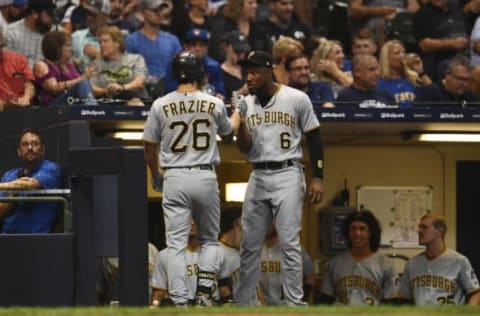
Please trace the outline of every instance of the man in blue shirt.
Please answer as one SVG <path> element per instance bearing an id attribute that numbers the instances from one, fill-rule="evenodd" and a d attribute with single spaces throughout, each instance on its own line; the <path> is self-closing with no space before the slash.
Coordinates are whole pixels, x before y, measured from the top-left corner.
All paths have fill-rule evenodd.
<path id="1" fill-rule="evenodd" d="M 6 172 L 3 176 L 0 183 L 0 190 L 23 190 L 48 189 L 59 188 L 61 181 L 61 168 L 55 163 L 44 159 L 45 146 L 39 133 L 30 129 L 26 129 L 20 133 L 19 141 L 17 151 L 18 155 L 23 162 L 23 167 L 12 169 Z M 44 202 L 40 203 L 34 202 L 20 202 L 14 203 L 4 202 L 0 202 L 0 216 L 3 220 L 3 226 L 1 232 L 11 234 L 50 233 L 59 215 L 59 210 L 58 203 Z M 16 196 L 24 195 L 20 191 Z M 2 194 L 3 197 L 8 194 Z"/>
<path id="2" fill-rule="evenodd" d="M 350 86 L 345 88 L 339 92 L 336 102 L 336 106 L 346 106 L 364 108 L 374 108 L 397 107 L 395 99 L 388 91 L 378 88 L 377 85 L 380 75 L 378 62 L 376 57 L 371 55 L 355 55 L 352 61 L 352 72 L 354 81 Z"/>
<path id="3" fill-rule="evenodd" d="M 207 55 L 208 49 L 208 43 L 211 35 L 204 29 L 194 28 L 187 31 L 184 40 L 184 46 L 185 50 L 194 53 L 197 57 L 201 59 L 207 76 L 206 80 L 206 84 L 203 90 L 208 93 L 224 100 L 226 93 L 222 70 L 220 66 L 220 63 Z M 169 92 L 176 89 L 178 85 L 174 77 L 170 67 L 166 80 L 166 91 Z"/>
<path id="4" fill-rule="evenodd" d="M 320 118 L 321 107 L 334 107 L 334 93 L 332 88 L 328 83 L 319 81 L 311 82 L 311 70 L 308 58 L 305 54 L 295 54 L 287 57 L 285 61 L 285 67 L 289 76 L 289 81 L 288 85 L 304 92 L 308 95 L 314 107 L 315 112 L 318 118 Z"/>
<path id="5" fill-rule="evenodd" d="M 175 55 L 180 52 L 182 48 L 179 40 L 175 35 L 160 30 L 163 19 L 162 11 L 165 3 L 161 0 L 142 0 L 139 4 L 139 9 L 143 16 L 144 22 L 141 29 L 128 35 L 125 40 L 128 52 L 143 55 L 147 66 L 149 76 L 146 84 L 153 84 L 160 79 L 164 78 L 171 63 Z M 160 95 L 155 95 L 154 98 Z"/>

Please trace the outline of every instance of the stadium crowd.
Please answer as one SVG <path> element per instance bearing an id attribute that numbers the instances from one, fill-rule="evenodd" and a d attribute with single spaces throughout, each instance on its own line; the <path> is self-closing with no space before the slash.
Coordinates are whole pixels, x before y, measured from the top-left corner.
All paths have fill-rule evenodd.
<path id="1" fill-rule="evenodd" d="M 377 1 L 356 0 L 346 1 L 350 36 L 339 39 L 328 38 L 313 26 L 315 2 L 296 0 L 259 1 L 255 0 L 203 1 L 185 0 L 0 0 L 0 43 L 2 47 L 0 62 L 0 108 L 75 104 L 90 105 L 101 104 L 150 105 L 156 98 L 176 89 L 170 63 L 174 55 L 183 50 L 192 51 L 202 60 L 208 76 L 203 91 L 221 98 L 228 104 L 233 93 L 247 94 L 244 75 L 236 63 L 250 50 L 263 50 L 273 55 L 275 81 L 307 91 L 316 107 L 344 106 L 406 108 L 425 106 L 463 107 L 476 105 L 480 96 L 480 23 L 477 17 L 480 10 L 477 0 L 453 1 L 439 0 Z M 287 69 L 285 63 L 302 57 L 307 59 L 307 65 Z M 372 58 L 358 57 L 371 54 Z"/>
<path id="2" fill-rule="evenodd" d="M 146 106 L 180 86 L 172 68 L 172 61 L 182 50 L 194 54 L 202 63 L 206 76 L 202 91 L 228 102 L 232 96 L 248 94 L 245 75 L 237 61 L 248 59 L 250 50 L 267 52 L 273 59 L 272 72 L 275 82 L 301 90 L 308 95 L 318 116 L 321 108 L 344 107 L 376 108 L 449 107 L 477 107 L 480 95 L 480 2 L 476 0 L 453 1 L 445 0 L 425 0 L 385 1 L 352 0 L 348 2 L 352 42 L 348 43 L 316 33 L 306 13 L 311 6 L 311 1 L 277 0 L 229 0 L 225 1 L 189 0 L 0 0 L 0 111 L 17 107 L 114 104 L 130 106 Z M 377 254 L 380 230 L 375 228 L 377 221 L 371 213 L 358 213 L 347 222 L 344 233 L 350 248 L 330 265 L 328 278 L 323 288 L 324 302 L 343 304 L 378 304 L 399 298 L 421 305 L 478 303 L 480 299 L 480 286 L 468 259 L 445 247 L 446 224 L 444 219 L 429 215 L 423 218 L 419 226 L 420 242 L 428 251 L 414 258 L 422 264 L 408 265 L 401 281 L 394 273 L 384 256 Z M 240 268 L 238 249 L 241 230 L 237 215 L 225 222 L 220 239 L 224 247 L 225 257 L 233 255 L 225 278 L 220 280 L 215 298 L 225 305 L 233 302 L 236 288 L 233 278 Z M 259 284 L 258 304 L 284 305 L 284 284 L 268 272 L 281 272 L 280 259 L 272 260 L 276 242 L 274 233 L 262 249 L 268 258 L 261 261 L 263 274 Z M 170 288 L 163 274 L 169 274 L 161 264 L 165 258 L 163 252 L 151 268 L 152 306 L 162 305 Z M 416 270 L 445 254 L 462 269 L 451 284 L 441 278 L 444 266 L 433 267 L 439 279 L 427 279 L 428 273 Z M 29 139 L 21 140 L 19 148 L 36 147 L 39 156 L 43 155 L 43 144 L 35 133 L 28 132 Z M 411 34 L 415 42 L 404 42 L 405 34 L 392 32 L 393 24 L 412 21 Z M 197 243 L 194 229 L 189 237 L 189 248 L 194 262 Z M 437 301 L 421 291 L 436 282 Z M 197 277 L 193 261 L 189 267 L 192 277 Z M 14 205 L 1 205 L 0 213 L 11 209 Z M 304 276 L 304 286 L 309 284 L 310 273 Z M 371 294 L 356 293 L 359 287 Z M 453 290 L 455 296 L 447 296 Z"/>

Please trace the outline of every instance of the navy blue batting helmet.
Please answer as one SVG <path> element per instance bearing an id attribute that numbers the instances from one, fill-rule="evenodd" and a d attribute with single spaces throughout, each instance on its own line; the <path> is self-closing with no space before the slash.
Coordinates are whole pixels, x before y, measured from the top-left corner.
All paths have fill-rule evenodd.
<path id="1" fill-rule="evenodd" d="M 178 83 L 182 83 L 195 82 L 203 83 L 205 75 L 204 67 L 201 60 L 197 56 L 191 52 L 183 51 L 185 52 L 181 52 L 175 56 L 172 63 L 172 67 L 173 73 L 178 82 Z"/>

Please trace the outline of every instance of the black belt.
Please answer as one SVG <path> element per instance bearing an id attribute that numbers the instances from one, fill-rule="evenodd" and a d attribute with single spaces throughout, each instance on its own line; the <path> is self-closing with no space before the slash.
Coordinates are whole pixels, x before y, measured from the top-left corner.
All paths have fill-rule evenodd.
<path id="1" fill-rule="evenodd" d="M 213 170 L 213 166 L 210 164 L 200 164 L 202 165 L 185 166 L 181 166 L 167 167 L 163 169 L 182 169 L 199 170 Z"/>
<path id="2" fill-rule="evenodd" d="M 291 160 L 287 160 L 283 161 L 269 161 L 263 162 L 253 163 L 253 167 L 254 169 L 271 170 L 276 170 L 285 168 L 294 165 L 294 162 Z"/>

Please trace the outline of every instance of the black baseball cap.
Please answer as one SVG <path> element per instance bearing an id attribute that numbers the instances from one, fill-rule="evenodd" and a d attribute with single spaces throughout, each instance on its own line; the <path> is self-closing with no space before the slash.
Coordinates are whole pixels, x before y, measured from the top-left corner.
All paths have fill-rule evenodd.
<path id="1" fill-rule="evenodd" d="M 245 52 L 250 50 L 250 46 L 247 39 L 245 35 L 239 31 L 234 31 L 228 32 L 228 33 L 224 35 L 223 40 L 225 43 L 232 45 L 233 50 L 236 52 Z"/>
<path id="2" fill-rule="evenodd" d="M 271 56 L 266 52 L 258 50 L 253 50 L 249 52 L 248 52 L 247 56 L 243 59 L 238 61 L 237 63 L 242 67 L 247 66 L 252 66 L 263 67 L 272 68 L 273 65 Z"/>

